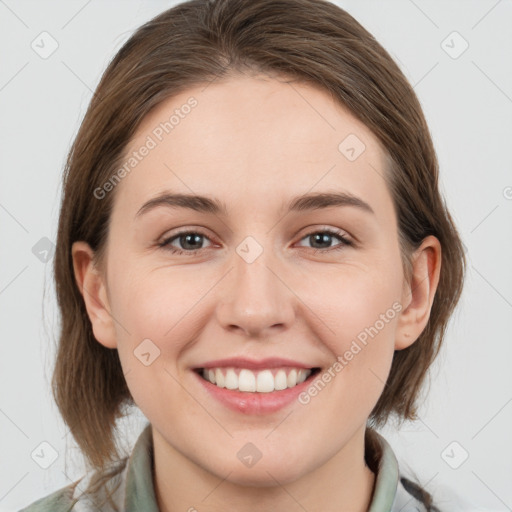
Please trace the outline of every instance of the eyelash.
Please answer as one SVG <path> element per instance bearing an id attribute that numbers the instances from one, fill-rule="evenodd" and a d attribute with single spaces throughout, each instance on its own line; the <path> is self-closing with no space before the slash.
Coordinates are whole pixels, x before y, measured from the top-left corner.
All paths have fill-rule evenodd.
<path id="1" fill-rule="evenodd" d="M 208 236 L 200 231 L 181 231 L 165 239 L 158 244 L 159 247 L 178 255 L 185 254 L 193 256 L 208 248 L 203 248 L 195 250 L 183 250 L 170 246 L 170 243 L 182 236 L 192 234 L 199 235 L 208 239 L 209 240 Z M 349 246 L 354 246 L 353 242 L 342 235 L 340 231 L 329 229 L 322 229 L 324 230 L 313 231 L 302 237 L 301 240 L 316 234 L 328 234 L 337 237 L 341 242 L 340 244 L 331 248 L 323 249 L 310 248 L 316 252 L 324 252 L 337 251 Z"/>

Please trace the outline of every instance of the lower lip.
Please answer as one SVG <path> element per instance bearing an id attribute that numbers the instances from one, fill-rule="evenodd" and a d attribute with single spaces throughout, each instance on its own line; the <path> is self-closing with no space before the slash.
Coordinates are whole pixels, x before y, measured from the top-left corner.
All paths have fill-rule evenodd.
<path id="1" fill-rule="evenodd" d="M 245 414 L 269 414 L 277 411 L 285 407 L 297 399 L 298 395 L 306 389 L 316 377 L 317 373 L 311 375 L 303 382 L 292 388 L 267 393 L 255 392 L 243 392 L 219 387 L 206 380 L 195 371 L 193 372 L 208 392 L 215 398 L 224 405 L 233 410 Z"/>

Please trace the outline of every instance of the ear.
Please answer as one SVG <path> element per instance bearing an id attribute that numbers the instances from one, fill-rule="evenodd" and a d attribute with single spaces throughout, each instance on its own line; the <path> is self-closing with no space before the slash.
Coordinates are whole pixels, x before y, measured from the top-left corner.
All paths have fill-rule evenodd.
<path id="1" fill-rule="evenodd" d="M 441 264 L 441 246 L 439 240 L 433 236 L 427 236 L 419 247 L 414 253 L 412 259 L 412 269 L 410 282 L 405 282 L 402 295 L 402 301 L 403 309 L 398 320 L 395 342 L 395 350 L 401 350 L 412 345 L 424 330 L 429 319 L 432 305 L 439 280 Z"/>
<path id="2" fill-rule="evenodd" d="M 94 336 L 98 342 L 108 348 L 117 348 L 113 316 L 110 313 L 105 281 L 99 270 L 95 267 L 93 259 L 95 253 L 86 242 L 79 241 L 72 244 L 72 255 L 75 277 L 79 290 L 83 297 L 88 316 L 91 322 Z"/>

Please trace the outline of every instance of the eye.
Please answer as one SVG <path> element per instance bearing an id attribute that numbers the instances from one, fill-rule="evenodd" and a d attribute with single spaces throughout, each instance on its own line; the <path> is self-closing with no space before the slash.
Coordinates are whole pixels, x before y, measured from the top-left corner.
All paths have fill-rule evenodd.
<path id="1" fill-rule="evenodd" d="M 174 254 L 186 254 L 193 255 L 205 249 L 205 247 L 199 247 L 203 239 L 210 240 L 208 236 L 201 232 L 197 231 L 183 231 L 167 238 L 158 244 L 158 246 L 167 250 Z M 330 229 L 325 229 L 312 232 L 302 238 L 301 241 L 307 239 L 314 245 L 320 245 L 320 247 L 311 247 L 316 252 L 327 252 L 333 250 L 340 250 L 347 246 L 353 246 L 353 242 L 344 236 L 343 232 Z M 329 247 L 333 238 L 337 238 L 341 243 L 333 247 Z M 180 248 L 171 245 L 176 242 L 182 247 Z"/>
<path id="2" fill-rule="evenodd" d="M 206 248 L 203 247 L 198 247 L 203 239 L 211 240 L 206 235 L 198 231 L 183 231 L 163 240 L 158 246 L 167 250 L 174 254 L 185 254 L 194 255 Z M 176 241 L 184 249 L 177 248 L 172 245 L 170 245 Z"/>
<path id="3" fill-rule="evenodd" d="M 311 248 L 316 252 L 327 252 L 333 250 L 340 250 L 347 246 L 353 246 L 353 242 L 344 236 L 344 233 L 340 231 L 329 229 L 322 229 L 322 230 L 311 232 L 301 239 L 302 240 L 308 239 L 311 244 L 320 246 Z M 337 238 L 341 243 L 333 247 L 325 247 L 326 245 L 330 245 L 333 238 Z"/>

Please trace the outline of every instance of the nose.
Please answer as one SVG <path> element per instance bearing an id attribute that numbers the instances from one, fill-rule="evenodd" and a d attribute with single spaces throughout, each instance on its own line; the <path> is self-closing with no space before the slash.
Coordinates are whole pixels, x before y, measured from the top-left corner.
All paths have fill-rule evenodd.
<path id="1" fill-rule="evenodd" d="M 255 260 L 249 263 L 235 251 L 233 258 L 233 266 L 227 276 L 225 276 L 220 298 L 217 308 L 217 318 L 223 328 L 230 331 L 240 331 L 244 336 L 254 338 L 265 338 L 275 329 L 285 330 L 291 326 L 295 315 L 295 303 L 296 297 L 286 281 L 282 265 L 269 255 L 269 251 L 263 251 Z"/>

